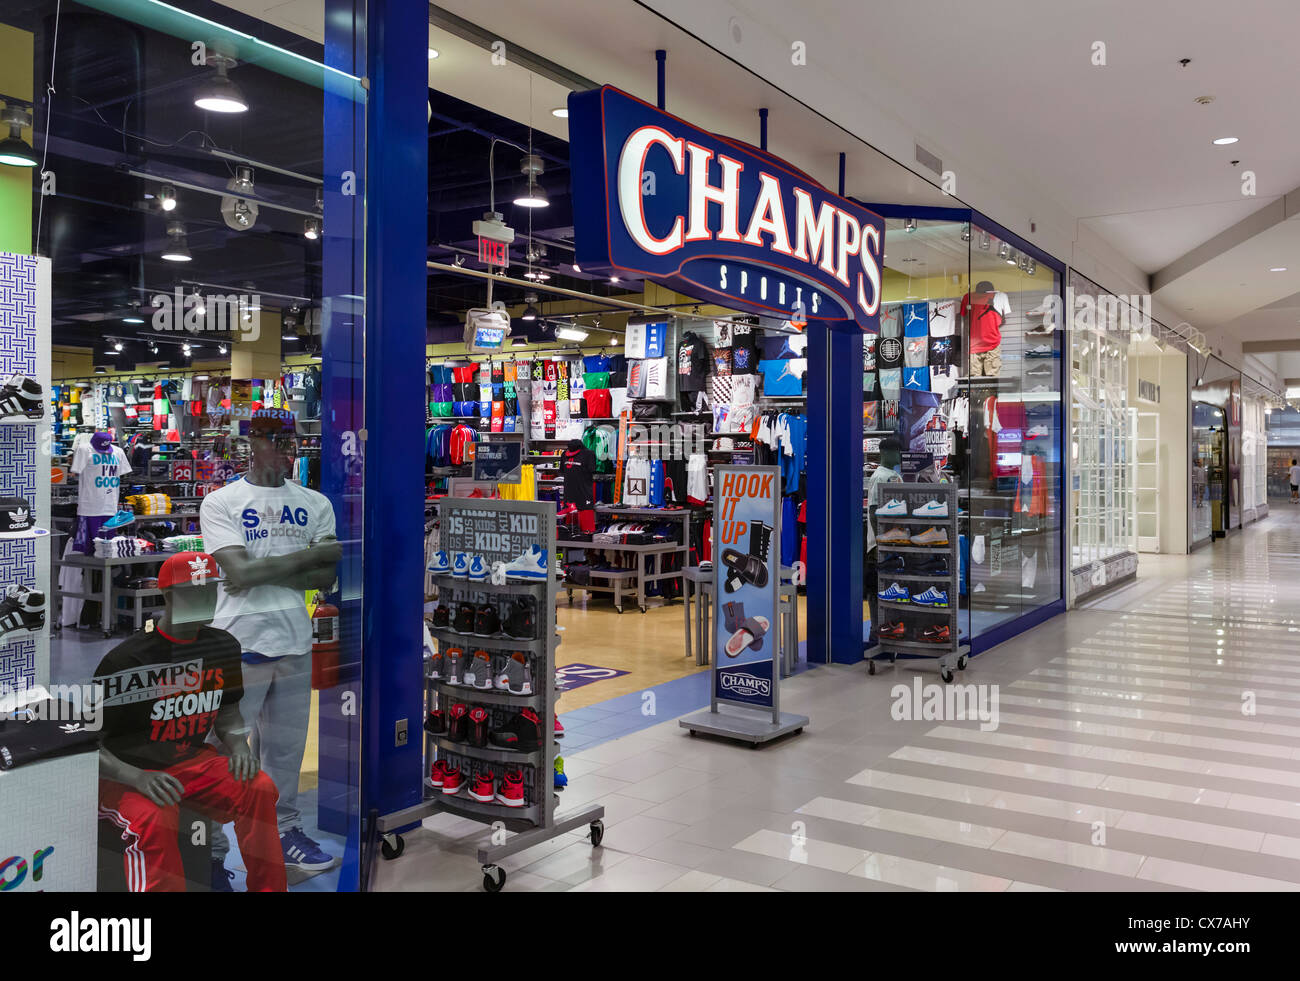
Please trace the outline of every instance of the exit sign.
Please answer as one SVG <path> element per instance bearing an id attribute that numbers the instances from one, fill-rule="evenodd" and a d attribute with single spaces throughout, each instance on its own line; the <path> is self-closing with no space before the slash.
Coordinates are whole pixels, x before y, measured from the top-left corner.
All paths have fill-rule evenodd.
<path id="1" fill-rule="evenodd" d="M 504 267 L 509 264 L 509 246 L 507 242 L 499 241 L 484 237 L 479 237 L 479 261 L 487 265 Z"/>

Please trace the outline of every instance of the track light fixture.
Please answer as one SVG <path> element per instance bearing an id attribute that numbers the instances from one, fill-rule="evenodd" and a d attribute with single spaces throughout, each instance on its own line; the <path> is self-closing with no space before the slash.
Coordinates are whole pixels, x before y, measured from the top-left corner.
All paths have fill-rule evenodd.
<path id="1" fill-rule="evenodd" d="M 0 123 L 9 125 L 9 136 L 0 142 L 0 164 L 26 168 L 35 168 L 39 162 L 34 149 L 22 137 L 22 129 L 32 125 L 32 116 L 27 110 L 15 105 L 7 105 L 0 115 Z"/>
<path id="2" fill-rule="evenodd" d="M 167 226 L 168 244 L 164 247 L 161 257 L 164 261 L 179 262 L 190 262 L 192 258 L 187 242 L 187 237 L 184 224 L 178 221 L 170 221 Z"/>
<path id="3" fill-rule="evenodd" d="M 988 231 L 982 231 L 979 243 L 980 250 L 987 251 L 990 249 L 990 237 Z"/>
<path id="4" fill-rule="evenodd" d="M 999 245 L 998 254 L 998 258 L 1005 261 L 1009 259 L 1011 252 L 1010 245 L 1003 243 Z"/>
<path id="5" fill-rule="evenodd" d="M 230 114 L 246 112 L 250 106 L 239 87 L 228 78 L 228 71 L 237 65 L 235 59 L 220 53 L 208 51 L 207 63 L 215 68 L 215 73 L 201 84 L 195 95 L 194 104 L 199 108 L 207 111 Z"/>
<path id="6" fill-rule="evenodd" d="M 308 218 L 304 220 L 304 227 L 303 236 L 309 240 L 314 241 L 318 239 L 320 235 L 320 225 L 318 219 L 312 218 Z"/>
<path id="7" fill-rule="evenodd" d="M 177 198 L 175 188 L 170 185 L 165 185 L 160 189 L 159 196 L 159 201 L 161 209 L 166 212 L 172 212 L 177 206 Z"/>
<path id="8" fill-rule="evenodd" d="M 538 315 L 538 311 L 535 305 L 538 299 L 536 293 L 529 293 L 525 295 L 526 306 L 521 316 L 522 321 L 536 321 Z"/>
<path id="9" fill-rule="evenodd" d="M 961 240 L 968 243 L 971 239 L 971 231 L 969 223 L 964 223 L 962 227 L 961 236 Z"/>
<path id="10" fill-rule="evenodd" d="M 915 232 L 917 228 L 917 223 L 915 218 L 907 218 L 905 221 L 904 228 L 905 232 L 910 233 Z"/>

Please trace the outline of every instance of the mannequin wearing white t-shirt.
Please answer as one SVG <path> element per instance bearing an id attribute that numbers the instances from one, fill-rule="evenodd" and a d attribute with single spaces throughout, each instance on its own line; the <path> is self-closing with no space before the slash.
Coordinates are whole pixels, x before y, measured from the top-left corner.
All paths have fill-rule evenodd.
<path id="1" fill-rule="evenodd" d="M 334 862 L 302 830 L 302 819 L 297 803 L 299 779 L 307 735 L 311 695 L 311 626 L 303 592 L 332 589 L 342 552 L 336 539 L 333 508 L 326 496 L 287 480 L 295 454 L 294 431 L 277 418 L 254 418 L 250 427 L 251 460 L 247 476 L 206 495 L 199 512 L 206 549 L 216 558 L 223 576 L 214 625 L 234 635 L 244 650 L 244 695 L 239 704 L 245 721 L 253 730 L 253 748 L 279 792 L 277 817 L 287 868 L 316 872 L 330 867 Z M 217 828 L 212 834 L 214 879 L 225 874 L 222 864 L 229 849 L 228 838 Z"/>

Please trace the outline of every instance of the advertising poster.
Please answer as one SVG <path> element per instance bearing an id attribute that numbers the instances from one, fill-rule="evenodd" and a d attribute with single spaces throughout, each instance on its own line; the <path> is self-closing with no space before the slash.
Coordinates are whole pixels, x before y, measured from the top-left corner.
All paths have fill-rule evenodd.
<path id="1" fill-rule="evenodd" d="M 716 607 L 715 626 L 714 693 L 718 699 L 765 708 L 774 707 L 776 657 L 779 641 L 778 595 L 779 579 L 779 522 L 781 489 L 779 467 L 721 466 L 715 469 L 714 496 L 714 566 Z"/>

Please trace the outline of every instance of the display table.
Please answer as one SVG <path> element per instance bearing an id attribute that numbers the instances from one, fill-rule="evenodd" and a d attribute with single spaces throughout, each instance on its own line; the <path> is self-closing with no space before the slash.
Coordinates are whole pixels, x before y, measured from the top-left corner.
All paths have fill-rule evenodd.
<path id="1" fill-rule="evenodd" d="M 64 556 L 52 556 L 51 610 L 59 611 L 61 599 L 66 596 L 87 599 L 98 599 L 101 603 L 102 630 L 106 638 L 112 635 L 116 614 L 113 604 L 115 588 L 112 581 L 112 572 L 119 568 L 162 563 L 172 552 L 149 555 L 114 558 L 103 558 L 75 553 Z M 88 587 L 82 592 L 61 591 L 59 584 L 59 573 L 64 566 L 101 572 L 101 589 L 92 592 Z M 142 617 L 141 599 L 146 596 L 161 595 L 160 591 L 152 589 L 124 590 L 119 588 L 115 591 L 129 599 L 137 630 L 140 626 Z M 57 618 L 53 622 L 52 629 L 58 631 L 60 627 Z"/>
<path id="2" fill-rule="evenodd" d="M 573 589 L 585 589 L 592 592 L 605 591 L 616 593 L 616 611 L 622 613 L 621 597 L 628 579 L 635 578 L 637 605 L 643 614 L 646 610 L 645 586 L 649 582 L 681 578 L 682 569 L 649 573 L 646 561 L 647 556 L 685 553 L 689 547 L 672 542 L 640 545 L 617 543 L 558 541 L 557 545 L 569 550 L 626 552 L 636 555 L 636 567 L 629 569 L 618 569 L 592 570 L 588 574 L 614 580 L 612 585 L 574 584 L 567 585 L 568 598 L 571 606 Z M 672 597 L 664 597 L 668 602 Z"/>

